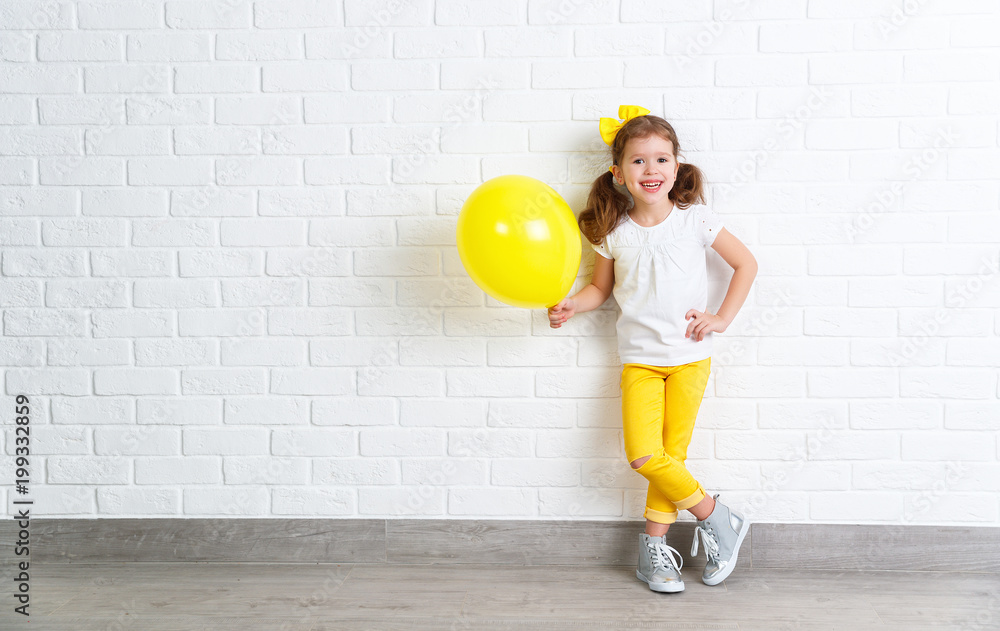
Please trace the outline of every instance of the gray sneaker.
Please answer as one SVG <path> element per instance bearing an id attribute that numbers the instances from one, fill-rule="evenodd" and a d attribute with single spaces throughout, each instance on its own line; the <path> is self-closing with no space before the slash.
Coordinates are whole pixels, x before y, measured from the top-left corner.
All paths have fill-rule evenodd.
<path id="1" fill-rule="evenodd" d="M 640 540 L 640 553 L 636 574 L 639 579 L 647 583 L 650 589 L 657 592 L 679 592 L 684 590 L 684 584 L 679 571 L 683 564 L 683 560 L 679 552 L 666 544 L 665 536 L 653 537 L 645 533 L 641 533 Z"/>
<path id="2" fill-rule="evenodd" d="M 691 552 L 692 556 L 697 556 L 700 536 L 707 556 L 707 562 L 701 581 L 708 585 L 717 585 L 726 579 L 736 566 L 739 549 L 750 529 L 750 522 L 737 513 L 732 512 L 729 507 L 718 501 L 719 494 L 713 496 L 716 502 L 713 512 L 704 520 L 697 520 Z"/>

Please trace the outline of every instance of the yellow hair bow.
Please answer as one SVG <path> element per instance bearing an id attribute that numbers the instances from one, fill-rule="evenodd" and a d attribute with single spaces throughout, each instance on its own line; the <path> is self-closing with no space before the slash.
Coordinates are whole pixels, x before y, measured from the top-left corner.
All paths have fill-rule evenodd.
<path id="1" fill-rule="evenodd" d="M 638 116 L 649 114 L 651 110 L 635 105 L 619 105 L 618 117 L 624 119 L 620 122 L 615 118 L 603 117 L 600 118 L 600 133 L 602 138 L 606 144 L 611 145 L 621 127 L 631 119 Z M 608 170 L 613 172 L 613 165 Z"/>

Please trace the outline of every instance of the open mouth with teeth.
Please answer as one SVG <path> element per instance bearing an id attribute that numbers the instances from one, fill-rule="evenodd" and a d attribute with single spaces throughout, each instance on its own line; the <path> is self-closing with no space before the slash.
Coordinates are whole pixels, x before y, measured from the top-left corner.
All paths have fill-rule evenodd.
<path id="1" fill-rule="evenodd" d="M 663 182 L 647 182 L 640 185 L 648 191 L 655 191 L 659 189 L 662 183 Z"/>

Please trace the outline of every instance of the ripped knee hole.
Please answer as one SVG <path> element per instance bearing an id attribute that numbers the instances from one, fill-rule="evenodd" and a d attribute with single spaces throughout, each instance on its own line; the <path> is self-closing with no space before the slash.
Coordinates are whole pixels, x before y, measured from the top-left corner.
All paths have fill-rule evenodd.
<path id="1" fill-rule="evenodd" d="M 653 455 L 649 455 L 642 457 L 631 462 L 630 464 L 632 468 L 637 469 L 641 467 Z"/>

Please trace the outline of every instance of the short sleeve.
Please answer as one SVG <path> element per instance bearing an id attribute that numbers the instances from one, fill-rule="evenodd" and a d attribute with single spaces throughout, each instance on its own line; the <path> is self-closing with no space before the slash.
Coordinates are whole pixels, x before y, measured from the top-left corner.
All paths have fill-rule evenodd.
<path id="1" fill-rule="evenodd" d="M 711 209 L 704 205 L 700 205 L 696 214 L 697 230 L 700 242 L 707 247 L 711 246 L 721 230 L 724 226 L 723 218 Z"/>
<path id="2" fill-rule="evenodd" d="M 605 258 L 609 259 L 613 259 L 607 244 L 607 240 L 606 238 L 602 240 L 601 244 L 596 244 L 590 243 L 591 247 L 599 254 Z"/>

